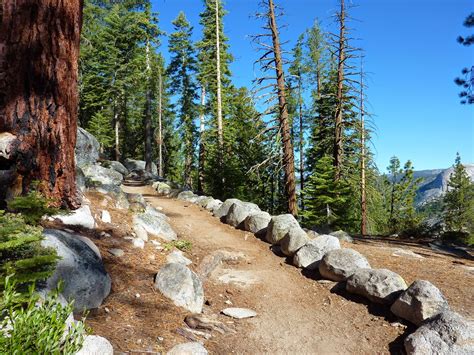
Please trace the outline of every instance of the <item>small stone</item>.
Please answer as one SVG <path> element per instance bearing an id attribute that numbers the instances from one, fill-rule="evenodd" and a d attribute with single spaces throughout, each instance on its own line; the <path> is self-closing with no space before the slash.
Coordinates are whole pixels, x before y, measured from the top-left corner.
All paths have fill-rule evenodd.
<path id="1" fill-rule="evenodd" d="M 169 352 L 168 350 L 167 355 L 207 355 L 208 353 L 206 349 L 205 349 L 203 345 L 197 342 L 191 342 L 187 343 L 181 344 L 174 346 Z"/>
<path id="2" fill-rule="evenodd" d="M 111 216 L 109 212 L 105 210 L 102 210 L 101 214 L 101 218 L 102 222 L 107 223 L 111 223 Z"/>
<path id="3" fill-rule="evenodd" d="M 113 248 L 109 250 L 109 253 L 117 257 L 120 257 L 124 255 L 124 251 L 121 249 L 115 248 Z"/>
<path id="4" fill-rule="evenodd" d="M 143 249 L 145 246 L 145 241 L 141 239 L 137 238 L 133 238 L 132 240 L 132 244 L 134 248 L 138 248 Z"/>
<path id="5" fill-rule="evenodd" d="M 222 313 L 230 317 L 238 319 L 242 319 L 249 318 L 257 316 L 256 312 L 252 310 L 244 308 L 227 308 L 222 311 Z"/>

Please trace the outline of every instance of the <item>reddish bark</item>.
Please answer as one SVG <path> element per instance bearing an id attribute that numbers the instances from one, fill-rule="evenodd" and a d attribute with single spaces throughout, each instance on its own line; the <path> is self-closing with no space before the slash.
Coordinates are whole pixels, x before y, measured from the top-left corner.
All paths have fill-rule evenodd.
<path id="1" fill-rule="evenodd" d="M 75 181 L 75 168 L 74 149 L 76 141 L 78 98 L 77 88 L 79 47 L 82 16 L 82 0 L 2 0 L 0 6 L 0 132 L 9 132 L 18 137 L 17 153 L 14 164 L 22 182 L 23 193 L 27 192 L 34 180 L 40 181 L 40 190 L 48 197 L 57 200 L 55 204 L 75 208 L 79 205 Z"/>

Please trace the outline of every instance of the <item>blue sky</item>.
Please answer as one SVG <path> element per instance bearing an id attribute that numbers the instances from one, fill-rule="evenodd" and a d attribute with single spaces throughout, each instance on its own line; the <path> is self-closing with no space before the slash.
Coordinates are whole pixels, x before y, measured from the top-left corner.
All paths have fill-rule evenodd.
<path id="1" fill-rule="evenodd" d="M 351 16 L 359 20 L 351 23 L 354 37 L 362 39 L 356 43 L 365 50 L 365 70 L 370 73 L 367 94 L 377 131 L 373 139 L 375 158 L 380 170 L 384 171 L 391 156 L 397 155 L 403 163 L 410 158 L 417 170 L 448 167 L 453 164 L 456 152 L 460 152 L 463 162 L 474 163 L 474 106 L 460 105 L 458 95 L 459 88 L 452 82 L 463 67 L 474 65 L 474 48 L 464 47 L 455 42 L 457 35 L 469 33 L 462 23 L 467 15 L 474 10 L 474 1 L 467 0 L 353 0 L 356 7 L 351 10 Z M 235 85 L 250 87 L 254 76 L 253 63 L 257 56 L 248 36 L 259 32 L 259 23 L 250 16 L 257 10 L 258 0 L 226 0 L 225 5 L 228 14 L 225 18 L 225 30 L 235 60 L 231 67 Z M 311 25 L 316 17 L 330 29 L 332 22 L 331 16 L 337 7 L 337 0 L 276 0 L 286 11 L 283 21 L 287 26 L 282 32 L 283 40 L 290 40 L 285 49 L 290 50 L 294 45 L 298 35 Z M 154 10 L 160 13 L 160 27 L 169 34 L 173 31 L 171 22 L 182 9 L 195 28 L 195 40 L 200 37 L 199 14 L 202 10 L 202 0 L 153 0 Z M 164 37 L 162 50 L 166 53 L 167 41 Z"/>

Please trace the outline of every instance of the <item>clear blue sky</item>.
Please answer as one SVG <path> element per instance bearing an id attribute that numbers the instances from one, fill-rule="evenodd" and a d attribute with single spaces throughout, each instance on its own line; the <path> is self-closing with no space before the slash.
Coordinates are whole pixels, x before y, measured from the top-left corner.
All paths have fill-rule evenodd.
<path id="1" fill-rule="evenodd" d="M 453 164 L 456 152 L 461 154 L 463 162 L 474 163 L 474 105 L 460 105 L 457 94 L 459 89 L 453 81 L 463 67 L 474 65 L 474 46 L 464 47 L 455 42 L 457 35 L 469 33 L 462 24 L 466 16 L 474 10 L 474 2 L 469 0 L 355 0 L 351 3 L 359 6 L 351 10 L 352 17 L 360 20 L 352 23 L 354 37 L 362 38 L 357 44 L 365 50 L 365 70 L 370 73 L 368 99 L 377 129 L 373 142 L 376 161 L 381 171 L 385 171 L 390 157 L 396 154 L 402 162 L 411 159 L 417 170 L 448 167 Z M 257 56 L 248 36 L 259 32 L 259 24 L 251 17 L 257 8 L 258 0 L 227 0 L 224 5 L 229 13 L 225 18 L 225 33 L 229 37 L 230 50 L 236 59 L 232 65 L 233 80 L 236 85 L 250 87 L 254 76 L 253 63 Z M 331 26 L 331 17 L 337 6 L 337 0 L 276 0 L 284 7 L 286 28 L 282 32 L 283 39 L 290 41 L 285 49 L 291 50 L 299 34 L 312 25 L 315 18 L 320 19 L 324 25 Z M 180 10 L 184 11 L 195 28 L 195 40 L 200 37 L 199 14 L 202 10 L 202 0 L 153 0 L 154 10 L 160 13 L 160 27 L 168 33 L 172 32 L 171 22 Z M 167 39 L 163 38 L 163 49 L 166 58 Z"/>

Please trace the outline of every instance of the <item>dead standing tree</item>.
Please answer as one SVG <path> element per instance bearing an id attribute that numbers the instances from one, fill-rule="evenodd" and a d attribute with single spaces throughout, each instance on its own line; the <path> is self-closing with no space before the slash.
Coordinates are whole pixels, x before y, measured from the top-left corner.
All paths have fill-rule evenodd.
<path id="1" fill-rule="evenodd" d="M 285 195 L 287 202 L 287 211 L 296 216 L 297 212 L 296 184 L 295 179 L 294 155 L 288 111 L 286 93 L 286 88 L 281 45 L 277 20 L 276 8 L 273 0 L 262 0 L 260 6 L 265 11 L 257 13 L 256 17 L 264 20 L 265 24 L 263 27 L 264 33 L 253 36 L 254 41 L 258 44 L 260 48 L 264 53 L 256 62 L 260 65 L 261 70 L 264 76 L 254 80 L 260 92 L 263 92 L 260 98 L 264 98 L 264 103 L 270 107 L 264 114 L 276 114 L 278 123 L 278 126 L 271 126 L 274 121 L 269 122 L 270 126 L 265 131 L 275 130 L 274 139 L 281 137 L 281 148 L 283 152 L 283 163 L 284 175 Z M 276 76 L 266 76 L 266 73 L 275 72 Z M 275 105 L 275 98 L 277 99 L 277 104 Z"/>
<path id="2" fill-rule="evenodd" d="M 79 205 L 75 179 L 75 165 L 74 152 L 77 130 L 78 92 L 78 63 L 80 36 L 82 17 L 82 0 L 59 1 L 51 0 L 1 0 L 0 5 L 0 138 L 9 137 L 8 149 L 2 150 L 0 160 L 0 177 L 7 175 L 11 177 L 8 181 L 0 181 L 2 185 L 0 189 L 4 193 L 14 185 L 21 187 L 21 193 L 27 193 L 35 179 L 40 182 L 39 190 L 47 197 L 54 199 L 56 204 L 76 209 Z"/>

